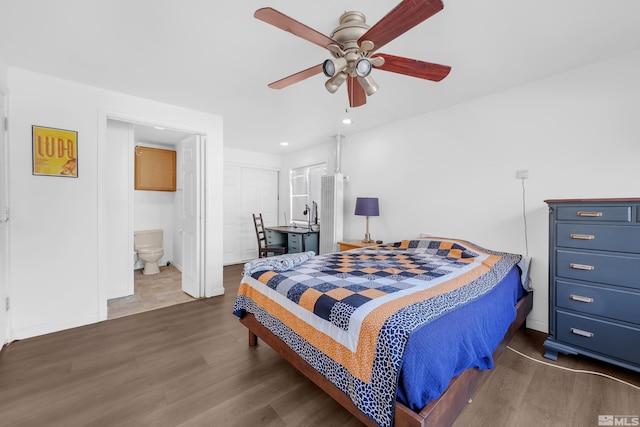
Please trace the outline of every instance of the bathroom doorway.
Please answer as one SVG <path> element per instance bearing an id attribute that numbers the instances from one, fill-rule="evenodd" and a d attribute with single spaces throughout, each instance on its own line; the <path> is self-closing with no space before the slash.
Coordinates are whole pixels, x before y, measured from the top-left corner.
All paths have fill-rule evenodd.
<path id="1" fill-rule="evenodd" d="M 173 286 L 178 279 L 183 297 L 174 292 L 171 297 L 159 296 L 162 304 L 184 302 L 204 295 L 201 289 L 202 227 L 200 223 L 203 194 L 202 188 L 204 137 L 196 133 L 116 119 L 107 119 L 107 140 L 106 165 L 117 165 L 121 173 L 118 177 L 111 176 L 105 186 L 105 213 L 108 228 L 106 232 L 111 260 L 108 275 L 112 277 L 107 284 L 108 318 L 113 317 L 109 311 L 116 301 L 120 311 L 123 304 L 129 301 L 134 309 L 138 305 L 141 311 L 154 308 L 152 304 L 141 304 L 143 297 L 137 289 L 140 282 L 153 285 L 155 280 Z M 134 189 L 135 148 L 141 146 L 176 151 L 176 191 L 143 191 Z M 163 229 L 163 245 L 164 253 L 158 263 L 162 273 L 141 278 L 139 269 L 145 265 L 135 255 L 133 240 L 134 230 Z M 160 292 L 167 292 L 167 286 L 147 286 L 147 290 L 156 289 Z"/>
<path id="2" fill-rule="evenodd" d="M 182 291 L 182 273 L 174 265 L 160 266 L 160 273 L 152 275 L 144 275 L 141 269 L 135 270 L 134 275 L 134 294 L 127 296 L 108 300 L 108 319 L 121 317 L 196 300 L 197 299 Z"/>

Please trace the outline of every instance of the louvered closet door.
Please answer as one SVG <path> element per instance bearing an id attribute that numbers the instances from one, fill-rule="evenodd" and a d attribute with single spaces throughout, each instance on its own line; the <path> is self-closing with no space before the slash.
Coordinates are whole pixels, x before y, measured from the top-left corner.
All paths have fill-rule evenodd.
<path id="1" fill-rule="evenodd" d="M 224 179 L 224 235 L 223 248 L 225 265 L 233 264 L 247 261 L 258 257 L 257 244 L 253 222 L 251 214 L 262 212 L 264 221 L 266 226 L 278 225 L 278 170 L 256 168 L 231 164 L 225 164 Z"/>

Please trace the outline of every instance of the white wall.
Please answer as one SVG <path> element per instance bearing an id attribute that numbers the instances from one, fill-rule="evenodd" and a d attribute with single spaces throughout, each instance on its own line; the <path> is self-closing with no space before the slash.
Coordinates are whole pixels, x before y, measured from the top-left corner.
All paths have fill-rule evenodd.
<path id="1" fill-rule="evenodd" d="M 206 135 L 206 235 L 205 242 L 206 260 L 205 295 L 210 296 L 222 294 L 222 241 L 219 237 L 222 233 L 222 206 L 214 202 L 222 198 L 222 119 L 216 116 L 67 81 L 9 66 L 8 80 L 12 126 L 9 135 L 10 161 L 10 204 L 12 212 L 10 250 L 10 294 L 12 298 L 11 318 L 13 338 L 23 338 L 106 319 L 105 280 L 109 266 L 104 263 L 105 254 L 118 249 L 105 246 L 102 239 L 110 230 L 100 228 L 103 218 L 101 191 L 108 179 L 109 165 L 104 162 L 107 117 L 131 119 L 144 123 L 169 125 L 175 129 L 196 131 Z M 78 131 L 78 179 L 33 176 L 31 172 L 31 125 L 50 126 Z"/>
<path id="2" fill-rule="evenodd" d="M 343 141 L 342 172 L 351 178 L 345 187 L 345 239 L 358 240 L 364 236 L 364 219 L 353 215 L 356 196 L 380 197 L 380 216 L 369 219 L 372 238 L 387 242 L 413 238 L 422 233 L 465 239 L 491 249 L 520 253 L 525 252 L 521 181 L 515 178 L 516 170 L 529 169 L 531 178 L 525 181 L 529 253 L 533 258 L 531 276 L 535 291 L 533 311 L 529 317 L 528 327 L 546 332 L 548 328 L 548 210 L 544 200 L 552 198 L 639 197 L 638 160 L 640 156 L 640 121 L 636 118 L 640 107 L 640 51 L 443 110 L 347 137 Z M 316 162 L 328 158 L 328 148 L 323 143 L 319 148 L 289 155 L 283 159 L 283 175 L 290 165 L 298 164 L 311 153 L 317 153 Z"/>
<path id="3" fill-rule="evenodd" d="M 2 47 L 2 43 L 7 42 L 6 41 L 0 41 L 0 87 L 7 88 L 7 79 L 8 67 L 6 58 L 4 54 L 6 50 Z M 0 19 L 0 26 L 5 26 L 7 19 L 7 14 L 2 13 Z"/>
<path id="4" fill-rule="evenodd" d="M 282 155 L 269 154 L 239 149 L 228 147 L 224 147 L 224 160 L 225 164 L 234 164 L 243 166 L 273 169 L 280 170 L 282 163 Z"/>

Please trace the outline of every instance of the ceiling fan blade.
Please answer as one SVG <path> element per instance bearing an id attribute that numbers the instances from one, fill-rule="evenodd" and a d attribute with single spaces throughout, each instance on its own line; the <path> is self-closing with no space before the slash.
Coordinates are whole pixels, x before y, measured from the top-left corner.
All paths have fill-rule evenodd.
<path id="1" fill-rule="evenodd" d="M 374 43 L 374 51 L 379 49 L 405 32 L 429 18 L 444 8 L 444 6 L 441 0 L 404 0 L 367 31 L 358 41 L 359 46 L 365 39 Z"/>
<path id="2" fill-rule="evenodd" d="M 342 44 L 323 34 L 293 19 L 270 7 L 267 7 L 256 10 L 254 17 L 258 19 L 299 37 L 324 48 L 332 44 L 338 45 L 342 48 Z"/>
<path id="3" fill-rule="evenodd" d="M 350 76 L 347 81 L 347 85 L 348 93 L 349 97 L 350 107 L 354 108 L 366 104 L 366 94 L 364 89 L 359 83 L 355 77 Z"/>
<path id="4" fill-rule="evenodd" d="M 281 89 L 291 85 L 318 74 L 322 73 L 322 63 L 317 65 L 309 68 L 269 84 L 268 87 L 275 89 Z"/>
<path id="5" fill-rule="evenodd" d="M 443 80 L 449 73 L 452 67 L 448 66 L 426 62 L 418 60 L 385 54 L 376 54 L 376 57 L 380 57 L 384 58 L 384 63 L 380 66 L 375 68 L 382 70 L 433 81 L 437 82 Z"/>

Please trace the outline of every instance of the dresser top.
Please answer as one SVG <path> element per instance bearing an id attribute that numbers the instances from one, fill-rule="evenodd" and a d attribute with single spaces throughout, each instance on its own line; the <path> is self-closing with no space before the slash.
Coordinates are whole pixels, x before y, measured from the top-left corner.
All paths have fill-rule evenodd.
<path id="1" fill-rule="evenodd" d="M 546 203 L 594 203 L 611 202 L 640 202 L 640 198 L 587 198 L 583 199 L 549 199 L 543 201 Z"/>

